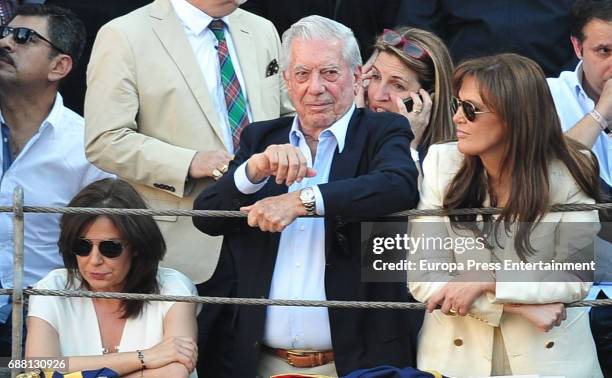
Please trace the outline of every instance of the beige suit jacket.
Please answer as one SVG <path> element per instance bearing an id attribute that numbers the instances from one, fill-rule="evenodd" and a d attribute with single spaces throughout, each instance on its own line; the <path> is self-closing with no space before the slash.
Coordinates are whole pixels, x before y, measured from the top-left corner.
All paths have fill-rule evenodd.
<path id="1" fill-rule="evenodd" d="M 461 377 L 490 375 L 493 362 L 494 330 L 498 327 L 503 337 L 503 344 L 512 374 L 540 374 L 581 378 L 602 376 L 589 326 L 588 308 L 567 308 L 567 320 L 548 332 L 541 332 L 531 323 L 519 315 L 504 313 L 503 303 L 532 303 L 539 304 L 559 302 L 566 303 L 582 300 L 587 294 L 592 283 L 580 281 L 568 272 L 521 272 L 497 271 L 496 294 L 487 293 L 476 299 L 469 311 L 469 316 L 448 316 L 438 310 L 426 315 L 419 337 L 417 363 L 419 369 L 439 371 L 445 375 Z M 548 213 L 533 230 L 530 237 L 532 245 L 537 251 L 533 256 L 528 257 L 528 261 L 564 261 L 572 252 L 588 250 L 599 228 L 597 211 Z M 460 168 L 464 156 L 457 150 L 457 142 L 431 146 L 423 166 L 424 178 L 420 190 L 421 195 L 419 208 L 442 208 L 444 197 L 451 181 Z M 457 248 L 441 249 L 433 248 L 425 253 L 411 255 L 408 259 L 417 263 L 423 259 L 433 262 L 451 262 L 467 264 L 469 260 L 488 263 L 504 260 L 520 261 L 514 247 L 513 230 L 501 248 L 495 244 L 493 250 L 479 247 L 476 243 L 465 250 Z M 595 203 L 578 186 L 564 164 L 555 161 L 549 168 L 550 200 L 552 204 L 577 203 Z M 416 218 L 411 223 L 411 233 L 413 237 L 421 235 L 452 238 L 455 246 L 464 244 L 457 239 L 474 235 L 470 231 L 453 229 L 447 217 Z M 452 278 L 445 272 L 423 271 L 409 274 L 409 290 L 418 301 L 425 302 Z M 559 282 L 552 282 L 551 273 Z"/>
<path id="2" fill-rule="evenodd" d="M 187 178 L 189 166 L 196 152 L 224 149 L 224 133 L 200 68 L 181 24 L 169 0 L 157 0 L 151 4 L 108 23 L 98 33 L 87 72 L 87 91 L 85 103 L 86 153 L 89 160 L 99 167 L 129 181 L 147 201 L 150 207 L 158 209 L 192 209 L 194 198 L 203 188 L 212 183 L 211 179 L 192 180 Z M 230 31 L 242 70 L 252 115 L 255 121 L 273 119 L 293 111 L 285 92 L 279 73 L 267 77 L 267 67 L 273 59 L 279 60 L 280 42 L 274 26 L 267 20 L 237 8 L 229 17 Z M 190 217 L 156 217 L 168 245 L 168 252 L 162 264 L 187 274 L 196 284 L 209 278 L 216 265 L 222 239 L 206 236 L 193 227 Z"/>

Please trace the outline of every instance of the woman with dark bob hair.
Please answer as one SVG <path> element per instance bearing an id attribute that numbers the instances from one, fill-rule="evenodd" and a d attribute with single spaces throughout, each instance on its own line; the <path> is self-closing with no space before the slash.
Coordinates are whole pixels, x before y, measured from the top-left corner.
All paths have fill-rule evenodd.
<path id="1" fill-rule="evenodd" d="M 597 211 L 549 212 L 550 206 L 556 204 L 591 204 L 600 199 L 597 162 L 587 148 L 563 136 L 552 98 L 540 67 L 530 59 L 514 54 L 502 54 L 462 62 L 454 71 L 453 81 L 457 142 L 432 145 L 424 162 L 425 175 L 421 187 L 419 208 L 452 210 L 464 208 L 497 207 L 503 208 L 499 215 L 457 215 L 416 219 L 412 224 L 413 237 L 434 237 L 438 241 L 410 256 L 422 270 L 408 273 L 410 291 L 417 300 L 427 303 L 427 311 L 419 337 L 417 367 L 424 370 L 436 370 L 447 376 L 538 375 L 582 378 L 602 376 L 589 326 L 588 308 L 565 308 L 564 304 L 584 299 L 591 285 L 592 272 L 583 261 L 592 261 L 593 240 L 599 228 Z"/>
<path id="2" fill-rule="evenodd" d="M 123 377 L 197 377 L 194 369 L 197 359 L 197 347 L 195 341 L 197 336 L 196 305 L 187 303 L 134 301 L 113 299 L 68 298 L 45 296 L 31 296 L 28 316 L 28 333 L 26 343 L 26 357 L 69 357 L 70 371 L 110 368 Z M 118 215 L 63 214 L 60 225 L 60 236 L 58 244 L 66 268 L 52 271 L 36 285 L 36 289 L 75 290 L 174 295 L 197 295 L 194 285 L 186 276 L 174 270 L 158 267 L 167 247 L 156 223 L 150 216 Z M 147 208 L 139 194 L 126 182 L 116 179 L 104 179 L 88 185 L 75 196 L 68 207 L 113 208 Z"/>

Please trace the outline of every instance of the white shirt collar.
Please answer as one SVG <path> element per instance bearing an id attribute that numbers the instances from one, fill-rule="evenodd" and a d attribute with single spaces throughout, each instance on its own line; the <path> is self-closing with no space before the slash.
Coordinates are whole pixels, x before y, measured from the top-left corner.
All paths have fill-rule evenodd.
<path id="1" fill-rule="evenodd" d="M 50 112 L 40 125 L 38 132 L 43 130 L 48 127 L 54 129 L 60 126 L 61 122 L 60 121 L 62 116 L 63 104 L 63 99 L 59 92 L 57 92 L 54 102 Z M 0 122 L 5 123 L 5 120 L 0 110 Z"/>
<path id="2" fill-rule="evenodd" d="M 171 0 L 172 5 L 178 17 L 183 25 L 187 28 L 195 35 L 199 35 L 208 28 L 209 24 L 214 18 L 210 16 L 190 3 L 185 0 Z M 220 18 L 225 24 L 229 31 L 229 16 Z"/>
<path id="3" fill-rule="evenodd" d="M 329 127 L 321 132 L 320 137 L 325 135 L 327 133 L 331 133 L 335 138 L 338 145 L 338 150 L 341 154 L 345 145 L 346 134 L 350 120 L 356 108 L 356 104 L 352 104 L 342 117 L 335 122 Z M 300 129 L 298 116 L 295 116 L 292 125 L 290 132 L 290 142 L 295 145 L 297 145 L 299 140 L 303 134 Z"/>
<path id="4" fill-rule="evenodd" d="M 575 71 L 575 75 L 573 75 L 573 79 L 576 81 L 572 83 L 572 84 L 576 92 L 577 97 L 579 95 L 585 96 L 583 97 L 588 98 L 588 96 L 584 89 L 582 84 L 583 76 L 583 61 L 581 60 L 576 67 Z"/>

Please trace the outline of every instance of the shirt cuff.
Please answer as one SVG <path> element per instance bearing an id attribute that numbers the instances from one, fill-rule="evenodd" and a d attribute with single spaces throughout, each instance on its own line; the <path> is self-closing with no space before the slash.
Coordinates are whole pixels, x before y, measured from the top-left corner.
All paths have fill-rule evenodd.
<path id="1" fill-rule="evenodd" d="M 315 210 L 316 214 L 320 216 L 324 216 L 325 215 L 324 202 L 322 195 L 319 188 L 318 189 L 318 185 L 315 185 L 312 187 L 314 192 L 315 198 L 315 204 L 316 208 Z"/>
<path id="2" fill-rule="evenodd" d="M 267 182 L 268 178 L 259 183 L 252 183 L 248 177 L 246 173 L 246 167 L 248 160 L 237 168 L 234 174 L 234 178 L 235 184 L 237 188 L 242 194 L 249 195 L 255 193 L 261 189 Z"/>
<path id="3" fill-rule="evenodd" d="M 414 148 L 411 147 L 410 150 L 411 156 L 414 162 L 417 163 L 419 162 L 419 157 L 418 150 Z"/>

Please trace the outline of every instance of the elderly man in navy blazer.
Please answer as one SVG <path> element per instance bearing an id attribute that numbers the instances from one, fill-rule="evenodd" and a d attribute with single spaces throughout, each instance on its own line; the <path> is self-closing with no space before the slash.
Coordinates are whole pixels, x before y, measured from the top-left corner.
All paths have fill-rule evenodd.
<path id="1" fill-rule="evenodd" d="M 408 152 L 413 135 L 407 119 L 394 113 L 375 113 L 355 107 L 354 98 L 361 81 L 361 60 L 357 43 L 349 28 L 320 16 L 309 16 L 297 22 L 284 34 L 280 66 L 297 116 L 250 124 L 243 132 L 239 148 L 228 172 L 214 185 L 203 191 L 195 201 L 195 209 L 242 210 L 248 212 L 248 219 L 194 218 L 194 223 L 201 231 L 213 235 L 224 235 L 222 258 L 210 282 L 211 286 L 228 288 L 226 292 L 242 297 L 324 300 L 403 301 L 408 299 L 405 283 L 368 283 L 361 280 L 360 245 L 360 220 L 414 207 L 418 201 L 417 170 Z M 231 319 L 234 344 L 232 377 L 268 376 L 279 373 L 346 374 L 359 368 L 383 365 L 407 366 L 414 363 L 414 337 L 418 331 L 411 323 L 411 314 L 406 311 L 289 307 L 244 307 L 237 308 Z M 325 216 L 321 218 L 302 217 L 315 214 Z"/>

